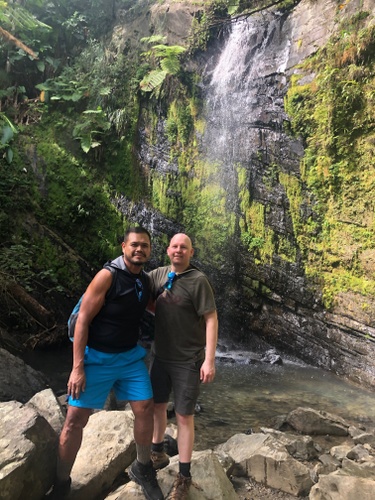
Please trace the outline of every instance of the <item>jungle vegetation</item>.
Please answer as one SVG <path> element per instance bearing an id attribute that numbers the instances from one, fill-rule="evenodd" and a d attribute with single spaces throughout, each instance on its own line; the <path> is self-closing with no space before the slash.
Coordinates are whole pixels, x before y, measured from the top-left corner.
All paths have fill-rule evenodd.
<path id="1" fill-rule="evenodd" d="M 234 230 L 234 221 L 225 214 L 225 192 L 212 182 L 214 166 L 198 160 L 196 138 L 205 129 L 200 114 L 199 77 L 189 67 L 189 59 L 207 49 L 226 23 L 271 5 L 286 9 L 293 8 L 294 1 L 230 0 L 195 1 L 202 7 L 194 21 L 191 35 L 184 45 L 169 45 L 162 32 L 124 39 L 114 36 L 120 15 L 131 21 L 157 1 L 142 0 L 10 0 L 0 2 L 0 244 L 0 346 L 9 343 L 7 329 L 41 335 L 65 321 L 67 313 L 94 273 L 105 261 L 118 255 L 122 232 L 128 222 L 112 202 L 120 195 L 135 202 L 142 200 L 169 219 L 179 221 L 206 249 L 206 259 L 221 267 L 221 250 Z M 308 60 L 293 79 L 286 101 L 286 109 L 291 118 L 289 132 L 303 139 L 306 151 L 300 179 L 280 178 L 289 197 L 296 238 L 305 260 L 306 273 L 323 286 L 327 308 L 331 306 L 338 291 L 354 288 L 360 293 L 375 295 L 374 277 L 366 262 L 374 248 L 374 182 L 372 153 L 374 148 L 374 78 L 375 30 L 361 25 L 366 13 L 359 13 L 327 46 Z M 137 135 L 140 122 L 147 125 L 151 139 L 156 140 L 155 127 L 161 112 L 166 116 L 166 134 L 170 147 L 170 162 L 176 162 L 179 176 L 159 176 L 151 172 L 145 175 L 136 160 Z M 268 255 L 273 250 L 265 239 L 244 234 L 242 238 L 250 252 Z M 315 215 L 306 221 L 301 216 L 302 196 L 312 203 Z M 253 205 L 251 209 L 262 233 L 262 207 Z M 309 84 L 299 85 L 304 72 L 314 72 L 315 77 Z M 291 259 L 295 258 L 295 249 L 280 250 Z M 244 183 L 239 170 L 239 189 L 244 191 Z M 55 312 L 55 321 L 50 319 L 50 310 Z"/>

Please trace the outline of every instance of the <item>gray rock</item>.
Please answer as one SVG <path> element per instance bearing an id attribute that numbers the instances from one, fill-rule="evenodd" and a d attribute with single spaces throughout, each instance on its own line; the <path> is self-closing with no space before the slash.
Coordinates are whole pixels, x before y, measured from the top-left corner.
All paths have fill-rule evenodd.
<path id="1" fill-rule="evenodd" d="M 93 414 L 84 430 L 82 444 L 72 470 L 72 491 L 69 498 L 78 500 L 95 498 L 103 492 L 109 490 L 117 477 L 132 463 L 136 456 L 135 442 L 133 437 L 134 417 L 132 411 L 101 411 Z"/>
<path id="2" fill-rule="evenodd" d="M 311 488 L 309 499 L 310 500 L 374 500 L 375 482 L 372 480 L 355 477 L 339 475 L 337 472 L 320 477 L 318 483 Z"/>
<path id="3" fill-rule="evenodd" d="M 42 416 L 46 419 L 58 435 L 61 432 L 65 417 L 64 417 L 60 403 L 51 389 L 46 389 L 36 394 L 31 398 L 27 404 L 27 406 L 31 406 L 33 408 Z"/>
<path id="4" fill-rule="evenodd" d="M 310 470 L 307 466 L 293 458 L 288 452 L 283 443 L 272 436 L 268 434 L 257 434 L 247 435 L 237 434 L 230 439 L 223 445 L 219 446 L 215 449 L 219 452 L 224 452 L 233 458 L 236 464 L 232 474 L 243 475 L 247 475 L 255 480 L 268 486 L 297 496 L 308 494 L 313 483 Z"/>
<path id="5" fill-rule="evenodd" d="M 262 432 L 272 435 L 285 446 L 288 452 L 294 458 L 298 460 L 306 460 L 310 461 L 318 457 L 318 450 L 316 445 L 313 440 L 310 436 L 303 436 L 287 432 L 283 432 L 267 428 L 261 428 Z"/>
<path id="6" fill-rule="evenodd" d="M 345 420 L 335 415 L 315 410 L 311 408 L 302 408 L 301 407 L 290 412 L 287 418 L 287 423 L 295 429 L 303 434 L 318 435 L 323 435 L 327 434 L 331 435 L 344 436 L 348 435 L 349 423 L 345 422 Z"/>
<path id="7" fill-rule="evenodd" d="M 351 450 L 352 448 L 351 444 L 343 444 L 341 445 L 332 447 L 330 451 L 330 454 L 336 459 L 341 462 L 347 455 Z"/>
<path id="8" fill-rule="evenodd" d="M 321 476 L 319 475 L 324 475 L 329 474 L 335 471 L 340 467 L 341 467 L 341 462 L 332 456 L 328 453 L 326 453 L 320 456 L 319 457 L 319 463 L 315 465 L 314 470 L 317 477 Z"/>
<path id="9" fill-rule="evenodd" d="M 346 456 L 349 459 L 357 461 L 364 461 L 369 460 L 370 456 L 369 452 L 361 445 L 357 445 L 349 451 Z"/>
<path id="10" fill-rule="evenodd" d="M 371 479 L 375 482 L 375 460 L 372 456 L 371 459 L 367 461 L 359 463 L 353 460 L 346 458 L 343 459 L 341 468 L 340 472 L 341 474 Z M 375 489 L 375 483 L 374 486 Z"/>
<path id="11" fill-rule="evenodd" d="M 15 401 L 0 403 L 0 496 L 2 500 L 40 500 L 51 486 L 56 466 L 56 457 L 57 435 L 45 418 L 41 416 L 32 408 Z"/>
<path id="12" fill-rule="evenodd" d="M 0 348 L 0 401 L 11 401 L 15 400 L 25 404 L 33 395 L 47 387 L 47 382 L 43 375 L 26 364 L 19 358 L 11 354 L 4 349 Z"/>

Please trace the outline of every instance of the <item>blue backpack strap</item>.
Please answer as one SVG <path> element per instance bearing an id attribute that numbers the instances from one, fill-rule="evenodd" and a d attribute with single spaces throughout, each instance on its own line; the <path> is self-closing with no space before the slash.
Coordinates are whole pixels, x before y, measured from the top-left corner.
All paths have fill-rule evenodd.
<path id="1" fill-rule="evenodd" d="M 73 309 L 70 315 L 67 323 L 68 329 L 68 336 L 71 341 L 73 341 L 74 337 L 74 333 L 75 327 L 79 312 L 81 304 L 84 294 L 83 294 Z"/>

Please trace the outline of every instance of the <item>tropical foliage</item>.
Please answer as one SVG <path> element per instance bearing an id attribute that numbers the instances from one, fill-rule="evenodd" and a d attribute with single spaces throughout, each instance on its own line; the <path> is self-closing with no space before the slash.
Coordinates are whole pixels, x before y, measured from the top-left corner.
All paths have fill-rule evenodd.
<path id="1" fill-rule="evenodd" d="M 326 46 L 304 63 L 300 70 L 300 74 L 295 76 L 286 101 L 286 107 L 292 119 L 292 131 L 304 139 L 306 146 L 305 156 L 301 169 L 303 183 L 310 192 L 311 216 L 303 222 L 300 217 L 301 191 L 293 216 L 299 244 L 305 256 L 307 272 L 322 283 L 326 306 L 332 305 L 339 292 L 351 291 L 366 295 L 375 295 L 375 278 L 368 261 L 375 252 L 375 205 L 375 168 L 373 158 L 373 148 L 375 137 L 375 101 L 374 97 L 375 79 L 373 68 L 375 57 L 375 29 L 373 25 L 366 27 L 364 21 L 369 15 L 365 12 L 359 12 L 334 35 Z M 316 75 L 310 83 L 298 84 L 305 73 Z"/>

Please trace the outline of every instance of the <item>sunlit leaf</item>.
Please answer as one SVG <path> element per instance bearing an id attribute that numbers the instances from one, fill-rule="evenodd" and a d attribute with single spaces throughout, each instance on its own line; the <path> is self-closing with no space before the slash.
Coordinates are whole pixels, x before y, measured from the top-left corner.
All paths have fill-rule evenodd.
<path id="1" fill-rule="evenodd" d="M 9 165 L 12 162 L 13 158 L 13 151 L 9 146 L 6 151 L 6 159 Z"/>
<path id="2" fill-rule="evenodd" d="M 165 79 L 167 74 L 165 71 L 154 70 L 144 77 L 144 78 L 140 83 L 140 87 L 143 91 L 148 92 L 150 92 L 157 87 L 161 86 Z"/>
<path id="3" fill-rule="evenodd" d="M 86 136 L 81 138 L 81 146 L 82 150 L 87 154 L 91 147 L 91 138 L 90 136 Z"/>
<path id="4" fill-rule="evenodd" d="M 166 58 L 161 61 L 160 65 L 163 71 L 169 74 L 173 75 L 177 74 L 180 68 L 180 64 L 177 58 L 178 57 L 169 57 L 171 58 Z"/>
<path id="5" fill-rule="evenodd" d="M 14 135 L 14 131 L 12 129 L 9 125 L 7 125 L 3 127 L 2 131 L 1 144 L 4 144 L 2 145 L 9 143 L 11 139 L 12 139 Z"/>

